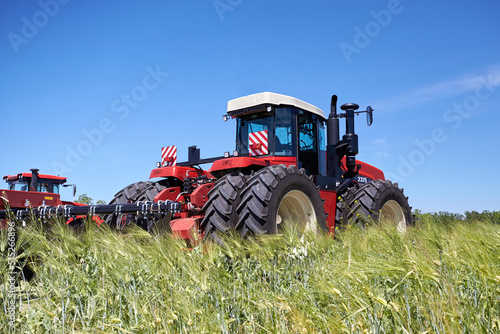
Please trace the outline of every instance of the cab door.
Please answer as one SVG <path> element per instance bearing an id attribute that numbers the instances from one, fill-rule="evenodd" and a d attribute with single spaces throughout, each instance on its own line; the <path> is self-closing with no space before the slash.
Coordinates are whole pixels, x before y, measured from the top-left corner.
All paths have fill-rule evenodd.
<path id="1" fill-rule="evenodd" d="M 319 175 L 318 150 L 318 135 L 317 116 L 299 109 L 297 118 L 298 126 L 298 154 L 299 168 L 304 168 L 308 175 Z"/>

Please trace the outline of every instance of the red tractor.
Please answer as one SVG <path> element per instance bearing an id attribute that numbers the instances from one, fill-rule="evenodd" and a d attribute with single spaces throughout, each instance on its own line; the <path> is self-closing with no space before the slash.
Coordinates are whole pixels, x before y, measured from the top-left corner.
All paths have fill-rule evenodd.
<path id="1" fill-rule="evenodd" d="M 65 184 L 68 178 L 44 174 L 39 174 L 37 169 L 31 169 L 31 173 L 20 173 L 16 175 L 8 175 L 3 177 L 9 188 L 5 190 L 0 189 L 0 214 L 4 209 L 8 209 L 14 212 L 18 211 L 29 212 L 35 209 L 45 207 L 55 207 L 66 208 L 78 206 L 79 207 L 86 207 L 86 205 L 81 203 L 60 200 L 60 187 L 73 187 L 73 197 L 76 193 L 76 185 L 72 184 Z M 66 223 L 72 225 L 79 225 L 83 224 L 86 212 L 82 215 L 72 215 L 67 217 Z M 97 216 L 91 218 L 99 225 L 104 221 Z M 6 223 L 4 219 L 0 221 L 2 229 Z M 1 213 L 0 218 L 6 218 Z"/>
<path id="2" fill-rule="evenodd" d="M 200 159 L 200 150 L 195 146 L 189 147 L 187 162 L 177 163 L 176 146 L 162 148 L 162 160 L 150 174 L 151 181 L 134 183 L 118 192 L 109 205 L 115 207 L 129 203 L 150 203 L 175 202 L 179 205 L 170 222 L 173 233 L 185 239 L 193 241 L 203 236 L 217 241 L 219 235 L 233 229 L 245 236 L 278 233 L 287 226 L 303 231 L 320 229 L 332 233 L 335 227 L 356 224 L 362 226 L 369 221 L 391 220 L 401 231 L 413 222 L 407 199 L 398 185 L 385 179 L 382 171 L 366 163 L 355 160 L 358 153 L 358 138 L 354 129 L 354 117 L 366 112 L 368 125 L 373 122 L 372 107 L 359 111 L 359 105 L 350 102 L 341 106 L 342 113 L 336 113 L 337 95 L 332 96 L 329 118 L 317 107 L 292 97 L 266 92 L 230 100 L 224 120 L 235 119 L 237 123 L 236 132 L 236 148 L 233 153 L 226 152 L 223 157 Z M 148 230 L 157 222 L 143 210 L 141 215 L 133 215 L 116 212 L 106 219 L 110 225 L 119 227 L 134 220 Z M 339 128 L 339 118 L 346 118 L 346 133 L 340 139 Z M 213 163 L 209 170 L 203 170 L 199 165 Z"/>
<path id="3" fill-rule="evenodd" d="M 3 210 L 5 205 L 14 210 L 46 206 L 75 205 L 81 205 L 78 203 L 63 201 L 60 198 L 60 187 L 73 186 L 74 195 L 76 191 L 76 185 L 66 185 L 67 178 L 63 177 L 44 174 L 39 174 L 37 169 L 31 169 L 31 173 L 21 173 L 14 175 L 8 175 L 3 177 L 9 188 L 5 190 L 0 189 L 0 210 Z"/>

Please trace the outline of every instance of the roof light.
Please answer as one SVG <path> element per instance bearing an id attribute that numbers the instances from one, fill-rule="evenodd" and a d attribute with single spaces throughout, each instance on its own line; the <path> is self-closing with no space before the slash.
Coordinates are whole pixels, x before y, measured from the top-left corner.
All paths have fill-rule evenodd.
<path id="1" fill-rule="evenodd" d="M 236 157 L 239 155 L 238 151 L 234 150 L 236 151 L 233 151 L 233 156 Z"/>
<path id="2" fill-rule="evenodd" d="M 159 168 L 161 167 L 161 162 L 156 162 L 156 167 Z"/>
<path id="3" fill-rule="evenodd" d="M 224 152 L 224 158 L 229 158 L 230 157 L 230 153 L 228 152 Z"/>

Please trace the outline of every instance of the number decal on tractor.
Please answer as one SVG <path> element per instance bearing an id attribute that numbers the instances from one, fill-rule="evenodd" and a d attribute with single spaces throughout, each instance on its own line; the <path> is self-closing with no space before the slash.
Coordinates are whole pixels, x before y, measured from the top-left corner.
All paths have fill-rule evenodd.
<path id="1" fill-rule="evenodd" d="M 368 179 L 365 177 L 359 176 L 357 177 L 358 183 L 368 183 Z"/>

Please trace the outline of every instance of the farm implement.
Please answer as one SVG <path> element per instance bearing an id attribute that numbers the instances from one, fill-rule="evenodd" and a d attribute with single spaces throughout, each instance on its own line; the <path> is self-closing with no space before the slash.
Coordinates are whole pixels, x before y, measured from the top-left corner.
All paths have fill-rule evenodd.
<path id="1" fill-rule="evenodd" d="M 61 200 L 59 192 L 61 186 L 73 186 L 73 194 L 76 194 L 76 185 L 66 185 L 67 178 L 63 177 L 37 173 L 39 169 L 31 169 L 31 173 L 21 173 L 14 175 L 3 176 L 9 188 L 0 190 L 0 215 L 1 225 L 5 228 L 6 218 L 15 218 L 22 221 L 33 215 L 42 219 L 52 217 L 62 218 L 66 223 L 72 225 L 81 224 L 88 215 L 99 225 L 105 221 L 99 216 L 113 214 L 135 214 L 142 219 L 149 217 L 160 219 L 169 214 L 180 210 L 180 205 L 171 201 L 152 203 L 141 203 L 109 205 L 87 205 L 75 202 Z"/>
<path id="2" fill-rule="evenodd" d="M 337 113 L 337 95 L 332 95 L 330 112 L 327 118 L 321 109 L 293 97 L 267 92 L 234 99 L 228 102 L 224 120 L 236 120 L 236 146 L 234 151 L 215 158 L 200 159 L 200 150 L 195 146 L 188 147 L 188 162 L 177 162 L 177 146 L 162 147 L 162 159 L 150 173 L 150 181 L 136 182 L 119 191 L 108 205 L 81 206 L 64 204 L 38 203 L 31 212 L 38 216 L 61 215 L 68 218 L 74 215 L 100 216 L 110 226 L 120 228 L 131 223 L 138 224 L 147 230 L 154 228 L 160 219 L 177 236 L 192 242 L 202 238 L 218 241 L 221 234 L 234 230 L 243 236 L 281 233 L 283 229 L 291 227 L 302 233 L 309 231 L 322 231 L 333 233 L 335 228 L 354 223 L 362 227 L 368 222 L 390 221 L 401 231 L 412 223 L 411 210 L 407 198 L 397 184 L 385 179 L 383 171 L 356 159 L 359 149 L 354 123 L 357 115 L 366 114 L 368 126 L 373 122 L 373 109 L 359 110 L 359 105 L 352 103 L 343 104 Z M 345 134 L 340 138 L 340 121 L 345 118 Z M 29 210 L 22 208 L 13 213 L 23 215 Z M 211 167 L 205 171 L 199 166 L 212 163 Z"/>

